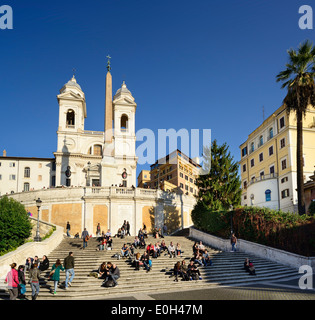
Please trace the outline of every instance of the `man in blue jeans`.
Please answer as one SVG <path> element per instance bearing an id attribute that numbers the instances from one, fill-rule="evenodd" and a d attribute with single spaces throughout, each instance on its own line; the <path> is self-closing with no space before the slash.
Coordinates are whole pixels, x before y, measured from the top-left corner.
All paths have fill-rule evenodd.
<path id="1" fill-rule="evenodd" d="M 86 246 L 87 248 L 87 240 L 86 240 L 89 236 L 89 234 L 87 230 L 86 229 L 85 227 L 84 230 L 82 233 L 81 237 L 83 240 L 83 248 L 84 250 Z"/>
<path id="2" fill-rule="evenodd" d="M 69 252 L 69 254 L 64 260 L 64 266 L 66 275 L 65 286 L 65 290 L 67 290 L 69 284 L 70 287 L 75 275 L 74 268 L 74 261 L 73 252 Z M 70 280 L 69 278 L 69 274 L 71 275 Z"/>

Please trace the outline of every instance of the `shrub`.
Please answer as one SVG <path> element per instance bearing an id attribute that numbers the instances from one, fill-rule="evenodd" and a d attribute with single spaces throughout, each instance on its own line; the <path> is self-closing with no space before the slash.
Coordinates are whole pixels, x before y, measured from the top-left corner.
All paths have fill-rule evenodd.
<path id="1" fill-rule="evenodd" d="M 26 239 L 30 236 L 32 227 L 31 223 L 29 219 L 26 211 L 23 205 L 17 201 L 11 198 L 5 196 L 0 199 L 0 254 L 3 254 L 7 252 L 15 249 L 24 243 Z"/>

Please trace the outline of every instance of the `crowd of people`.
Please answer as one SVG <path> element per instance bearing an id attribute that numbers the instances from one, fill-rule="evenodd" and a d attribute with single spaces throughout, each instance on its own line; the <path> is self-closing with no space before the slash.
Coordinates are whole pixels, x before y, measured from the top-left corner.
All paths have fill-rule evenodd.
<path id="1" fill-rule="evenodd" d="M 50 261 L 46 255 L 43 256 L 41 260 L 36 256 L 27 258 L 24 265 L 19 265 L 16 270 L 16 263 L 10 264 L 11 270 L 7 274 L 5 281 L 7 284 L 10 297 L 10 300 L 14 300 L 18 299 L 22 300 L 26 299 L 26 290 L 27 292 L 26 283 L 30 284 L 32 295 L 32 300 L 36 300 L 39 294 L 40 288 L 40 280 L 43 276 L 43 273 L 49 271 L 47 279 L 54 281 L 53 289 L 51 289 L 51 293 L 56 294 L 58 285 L 60 284 L 60 271 L 66 271 L 66 278 L 64 286 L 65 291 L 70 286 L 75 274 L 74 271 L 74 263 L 73 252 L 69 252 L 69 255 L 64 260 L 62 266 L 61 260 L 57 259 L 50 269 Z"/>
<path id="2" fill-rule="evenodd" d="M 174 277 L 174 281 L 178 282 L 180 277 L 184 281 L 198 280 L 202 279 L 199 268 L 201 266 L 208 267 L 212 265 L 212 259 L 207 249 L 201 241 L 194 243 L 192 247 L 193 254 L 188 263 L 183 257 L 183 252 L 180 243 L 173 243 L 172 241 L 167 245 L 164 239 L 166 232 L 166 228 L 162 230 L 154 227 L 152 235 L 156 241 L 146 243 L 148 236 L 147 228 L 144 224 L 131 243 L 124 243 L 120 249 L 120 253 L 111 256 L 119 259 L 130 258 L 134 270 L 138 271 L 142 268 L 148 272 L 152 269 L 153 264 L 151 259 L 157 259 L 162 255 L 172 258 L 183 258 L 176 262 L 171 270 Z M 50 268 L 50 261 L 45 254 L 40 261 L 38 256 L 26 258 L 25 265 L 19 265 L 17 269 L 16 262 L 10 265 L 11 269 L 8 273 L 5 281 L 8 285 L 10 300 L 25 299 L 26 287 L 26 275 L 28 272 L 28 283 L 30 284 L 32 292 L 32 300 L 36 300 L 40 290 L 40 278 L 45 271 L 47 280 L 52 280 L 51 293 L 56 294 L 58 287 L 67 290 L 75 277 L 73 252 L 69 252 L 68 256 L 64 258 L 63 264 L 59 258 Z M 117 280 L 120 278 L 120 271 L 116 264 L 111 262 L 103 262 L 95 273 L 96 277 L 103 280 L 102 286 L 107 287 L 116 287 L 118 284 Z M 111 250 L 113 241 L 110 229 L 105 232 L 101 232 L 99 223 L 96 232 L 99 244 L 97 250 Z M 123 239 L 126 235 L 130 235 L 130 223 L 125 221 L 113 238 L 117 237 Z M 243 269 L 251 275 L 257 275 L 252 261 L 246 258 L 244 264 Z M 83 239 L 83 249 L 87 247 L 90 236 L 85 227 L 80 237 Z M 231 238 L 232 251 L 235 251 L 237 240 L 234 233 Z M 65 272 L 66 278 L 63 286 L 60 286 L 60 276 L 61 272 Z M 70 233 L 70 225 L 68 222 L 67 227 L 67 237 Z M 143 250 L 142 255 L 139 249 Z"/>

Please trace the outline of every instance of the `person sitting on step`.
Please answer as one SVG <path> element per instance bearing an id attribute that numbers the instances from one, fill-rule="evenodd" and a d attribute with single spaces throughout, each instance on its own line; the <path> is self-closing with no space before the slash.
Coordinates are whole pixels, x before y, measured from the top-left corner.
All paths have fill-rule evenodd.
<path id="1" fill-rule="evenodd" d="M 103 262 L 98 269 L 98 275 L 99 277 L 97 278 L 102 279 L 106 279 L 104 278 L 108 275 L 107 274 L 106 262 Z"/>
<path id="2" fill-rule="evenodd" d="M 203 254 L 205 250 L 205 246 L 203 244 L 201 240 L 198 245 L 199 252 L 201 252 Z"/>
<path id="3" fill-rule="evenodd" d="M 203 279 L 201 278 L 199 269 L 195 266 L 194 261 L 190 261 L 190 264 L 188 265 L 188 269 L 187 273 L 189 277 L 190 280 L 198 280 L 198 277 L 200 281 L 201 280 Z"/>
<path id="4" fill-rule="evenodd" d="M 185 261 L 186 260 L 182 260 L 181 265 L 181 275 L 184 281 L 188 281 L 189 279 L 188 272 L 188 268 Z"/>
<path id="5" fill-rule="evenodd" d="M 181 256 L 182 252 L 180 243 L 177 243 L 176 248 L 176 254 L 177 256 Z"/>
<path id="6" fill-rule="evenodd" d="M 127 245 L 126 244 L 125 242 L 123 246 L 121 249 L 121 254 L 124 259 L 125 256 L 125 258 L 127 257 L 129 253 L 129 249 Z"/>
<path id="7" fill-rule="evenodd" d="M 203 257 L 201 252 L 198 252 L 194 260 L 194 262 L 199 264 L 201 267 L 203 264 Z"/>
<path id="8" fill-rule="evenodd" d="M 170 242 L 170 244 L 168 248 L 168 251 L 169 253 L 171 259 L 172 257 L 175 258 L 176 254 L 175 245 L 174 247 L 173 242 Z"/>
<path id="9" fill-rule="evenodd" d="M 133 242 L 135 248 L 136 248 L 140 245 L 140 241 L 138 236 L 136 236 L 134 240 L 134 244 Z"/>
<path id="10" fill-rule="evenodd" d="M 151 243 L 147 246 L 146 251 L 148 254 L 153 256 L 154 254 L 154 245 Z"/>
<path id="11" fill-rule="evenodd" d="M 166 250 L 167 251 L 168 250 L 166 244 L 164 240 L 162 240 L 160 247 L 160 252 L 164 251 L 163 252 Z"/>
<path id="12" fill-rule="evenodd" d="M 202 261 L 205 267 L 206 266 L 210 266 L 212 265 L 212 261 L 208 252 L 206 248 L 202 256 Z"/>

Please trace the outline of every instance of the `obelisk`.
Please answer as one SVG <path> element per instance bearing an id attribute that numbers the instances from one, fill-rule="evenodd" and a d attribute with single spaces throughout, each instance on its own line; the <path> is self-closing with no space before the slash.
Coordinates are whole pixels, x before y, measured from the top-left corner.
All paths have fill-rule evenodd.
<path id="1" fill-rule="evenodd" d="M 107 58 L 108 58 L 107 68 L 105 96 L 105 134 L 104 138 L 105 140 L 105 144 L 110 144 L 112 141 L 113 133 L 112 122 L 113 118 L 112 103 L 112 77 L 110 72 L 111 68 L 110 65 L 110 61 L 109 59 L 111 58 L 108 54 Z"/>

